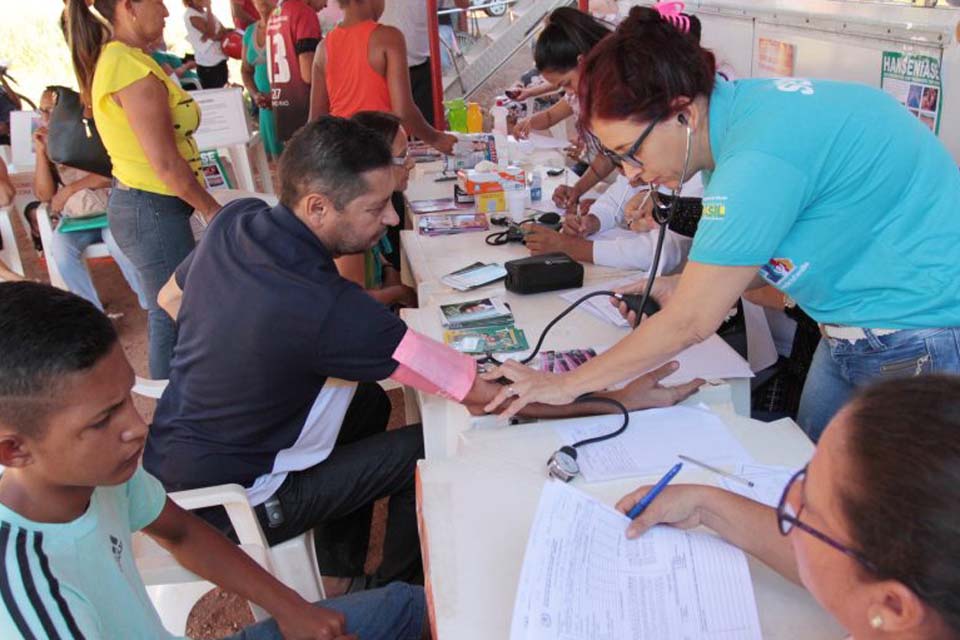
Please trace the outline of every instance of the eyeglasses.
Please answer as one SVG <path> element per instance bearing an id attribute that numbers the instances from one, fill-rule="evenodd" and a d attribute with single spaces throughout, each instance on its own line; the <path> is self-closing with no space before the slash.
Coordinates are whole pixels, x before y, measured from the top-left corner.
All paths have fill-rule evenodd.
<path id="1" fill-rule="evenodd" d="M 853 549 L 798 519 L 805 505 L 801 502 L 799 508 L 795 511 L 789 500 L 791 493 L 805 479 L 807 472 L 806 466 L 794 474 L 786 486 L 780 499 L 776 512 L 780 533 L 785 536 L 789 535 L 795 527 L 807 533 L 857 561 L 873 573 L 880 573 L 880 569 L 860 552 Z"/>
<path id="2" fill-rule="evenodd" d="M 409 151 L 406 151 L 403 155 L 399 156 L 393 156 L 391 159 L 391 163 L 396 166 L 405 166 L 410 158 Z"/>
<path id="3" fill-rule="evenodd" d="M 643 167 L 643 163 L 635 157 L 644 141 L 650 134 L 655 126 L 663 119 L 662 115 L 653 119 L 634 142 L 626 152 L 622 154 L 605 147 L 593 133 L 587 130 L 587 133 L 592 142 L 599 151 L 613 163 L 615 167 L 622 169 L 624 164 L 639 169 Z"/>

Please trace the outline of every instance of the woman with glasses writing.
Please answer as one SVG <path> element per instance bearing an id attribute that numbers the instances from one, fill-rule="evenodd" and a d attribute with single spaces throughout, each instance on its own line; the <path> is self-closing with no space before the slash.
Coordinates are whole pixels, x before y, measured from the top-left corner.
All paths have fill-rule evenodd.
<path id="1" fill-rule="evenodd" d="M 928 640 L 960 638 L 960 510 L 960 441 L 955 437 L 960 429 L 960 377 L 935 375 L 904 381 L 886 381 L 866 388 L 839 412 L 824 433 L 809 464 L 790 480 L 776 510 L 717 488 L 695 485 L 668 486 L 629 527 L 627 537 L 636 537 L 658 523 L 686 529 L 704 525 L 794 582 L 800 583 L 858 640 L 877 638 Z M 616 507 L 625 513 L 646 494 L 647 486 L 622 498 Z"/>
<path id="2" fill-rule="evenodd" d="M 869 86 L 792 78 L 721 81 L 716 75 L 715 56 L 682 31 L 684 15 L 635 6 L 615 33 L 598 44 L 584 61 L 579 88 L 582 124 L 597 138 L 605 155 L 629 177 L 683 192 L 683 182 L 700 170 L 704 177 L 703 211 L 685 271 L 678 278 L 658 280 L 652 295 L 667 299 L 662 310 L 605 353 L 569 374 L 544 374 L 511 363 L 492 373 L 513 380 L 489 406 L 491 410 L 513 395 L 506 417 L 530 402 L 562 403 L 633 377 L 712 335 L 736 299 L 745 291 L 769 283 L 791 298 L 821 326 L 823 336 L 806 380 L 797 420 L 813 440 L 856 388 L 876 378 L 960 371 L 960 266 L 955 257 L 960 234 L 956 205 L 960 200 L 960 178 L 954 158 L 931 132 L 891 97 Z M 669 217 L 672 208 L 661 202 L 660 217 Z"/>

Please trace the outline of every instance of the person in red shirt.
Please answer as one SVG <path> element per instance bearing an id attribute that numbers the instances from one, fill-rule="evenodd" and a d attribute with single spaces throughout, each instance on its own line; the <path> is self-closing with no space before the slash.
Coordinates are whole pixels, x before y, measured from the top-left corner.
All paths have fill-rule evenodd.
<path id="1" fill-rule="evenodd" d="M 345 16 L 340 25 L 328 34 L 325 46 L 317 48 L 313 62 L 310 107 L 310 121 L 325 115 L 349 117 L 361 111 L 379 111 L 392 112 L 400 118 L 406 131 L 446 154 L 452 153 L 456 138 L 434 128 L 426 121 L 413 100 L 407 63 L 406 44 L 403 35 L 398 29 L 377 23 L 384 9 L 384 0 L 338 0 Z"/>
<path id="2" fill-rule="evenodd" d="M 322 34 L 317 12 L 326 7 L 328 0 L 280 0 L 267 25 L 267 41 L 268 71 L 271 90 L 271 100 L 277 123 L 277 133 L 281 142 L 286 142 L 308 119 L 310 103 L 311 62 L 322 38 Z"/>

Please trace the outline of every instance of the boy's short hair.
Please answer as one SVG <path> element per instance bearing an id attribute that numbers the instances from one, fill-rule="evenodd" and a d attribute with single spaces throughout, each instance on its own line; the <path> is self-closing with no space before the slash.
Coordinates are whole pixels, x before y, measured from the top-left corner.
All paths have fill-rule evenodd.
<path id="1" fill-rule="evenodd" d="M 369 186 L 361 175 L 369 171 L 391 166 L 392 162 L 390 147 L 376 133 L 352 120 L 331 116 L 324 116 L 301 127 L 287 144 L 279 161 L 279 171 L 281 186 L 280 201 L 292 210 L 302 198 L 312 193 L 320 193 L 329 197 L 337 209 L 342 209 L 356 198 L 368 191 Z"/>
<path id="2" fill-rule="evenodd" d="M 0 283 L 0 422 L 24 435 L 38 435 L 45 418 L 56 405 L 53 400 L 64 375 L 90 369 L 111 350 L 118 340 L 116 330 L 110 320 L 90 302 L 74 294 L 48 285 L 31 282 Z"/>

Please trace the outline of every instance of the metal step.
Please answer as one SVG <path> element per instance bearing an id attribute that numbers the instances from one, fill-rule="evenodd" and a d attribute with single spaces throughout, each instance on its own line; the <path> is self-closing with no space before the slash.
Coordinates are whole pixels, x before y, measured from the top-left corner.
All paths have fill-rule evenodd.
<path id="1" fill-rule="evenodd" d="M 498 22 L 494 27 L 477 42 L 461 57 L 455 59 L 453 68 L 444 75 L 444 92 L 445 100 L 460 97 L 468 98 L 522 47 L 529 46 L 529 42 L 536 32 L 536 28 L 544 17 L 558 7 L 576 5 L 576 0 L 519 0 Z"/>

